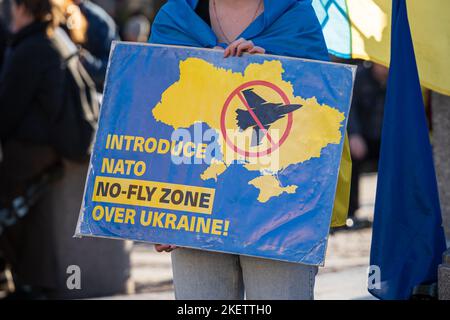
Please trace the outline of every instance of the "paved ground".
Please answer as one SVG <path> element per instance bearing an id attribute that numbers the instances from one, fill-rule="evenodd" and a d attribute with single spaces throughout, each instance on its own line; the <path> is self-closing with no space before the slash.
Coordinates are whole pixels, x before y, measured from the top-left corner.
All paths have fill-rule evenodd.
<path id="1" fill-rule="evenodd" d="M 371 229 L 366 229 L 361 231 L 347 232 L 338 232 L 330 236 L 328 247 L 325 267 L 321 268 L 317 277 L 315 295 L 316 299 L 372 299 L 366 289 L 367 269 L 369 262 L 369 258 L 371 235 Z M 132 256 L 132 277 L 135 282 L 136 295 L 108 297 L 107 299 L 174 299 L 173 291 L 170 255 L 156 253 L 151 246 L 143 244 L 134 244 Z M 361 182 L 362 207 L 358 215 L 370 218 L 372 217 L 376 180 L 374 175 L 362 177 Z"/>

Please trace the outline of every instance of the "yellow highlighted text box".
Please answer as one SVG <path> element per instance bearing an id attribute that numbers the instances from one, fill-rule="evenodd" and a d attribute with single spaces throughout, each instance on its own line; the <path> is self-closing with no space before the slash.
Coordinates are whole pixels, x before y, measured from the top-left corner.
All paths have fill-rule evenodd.
<path id="1" fill-rule="evenodd" d="M 133 205 L 171 210 L 175 210 L 206 214 L 211 214 L 213 206 L 215 193 L 215 189 L 193 186 L 131 179 L 97 176 L 95 180 L 92 200 L 98 202 Z"/>

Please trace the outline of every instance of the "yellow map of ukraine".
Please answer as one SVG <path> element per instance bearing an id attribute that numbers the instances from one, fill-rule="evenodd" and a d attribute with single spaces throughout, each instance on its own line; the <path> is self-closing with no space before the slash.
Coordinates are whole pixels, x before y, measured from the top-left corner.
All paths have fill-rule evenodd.
<path id="1" fill-rule="evenodd" d="M 210 63 L 198 58 L 189 58 L 179 63 L 180 79 L 164 91 L 161 100 L 153 109 L 152 113 L 156 120 L 171 126 L 175 129 L 188 128 L 199 122 L 204 123 L 216 131 L 220 137 L 219 142 L 222 154 L 236 153 L 226 142 L 221 132 L 221 115 L 224 103 L 233 91 L 242 84 L 250 81 L 261 80 L 269 82 L 280 88 L 287 96 L 291 104 L 299 104 L 303 106 L 292 112 L 293 125 L 287 138 L 276 153 L 277 161 L 264 161 L 261 156 L 257 161 L 250 161 L 242 165 L 249 171 L 259 171 L 260 175 L 247 183 L 259 189 L 258 201 L 264 202 L 283 193 L 296 193 L 297 185 L 282 186 L 276 175 L 291 165 L 301 163 L 321 156 L 321 150 L 330 144 L 339 144 L 342 138 L 340 129 L 345 118 L 345 114 L 330 106 L 319 103 L 315 97 L 307 98 L 295 96 L 292 84 L 282 79 L 284 70 L 279 60 L 267 61 L 261 64 L 249 64 L 243 73 L 217 67 Z M 224 157 L 219 160 L 213 161 L 210 165 L 201 175 L 202 180 L 213 179 L 217 180 L 232 162 L 233 157 Z M 262 87 L 256 87 L 252 90 L 269 102 L 280 102 L 280 96 L 272 90 Z M 236 114 L 230 110 L 225 120 L 227 129 L 237 130 Z M 286 127 L 287 119 L 286 117 L 271 125 L 270 132 L 278 129 L 281 136 Z M 243 108 L 242 104 L 237 98 L 230 104 L 231 109 Z M 273 153 L 263 157 L 274 157 Z"/>

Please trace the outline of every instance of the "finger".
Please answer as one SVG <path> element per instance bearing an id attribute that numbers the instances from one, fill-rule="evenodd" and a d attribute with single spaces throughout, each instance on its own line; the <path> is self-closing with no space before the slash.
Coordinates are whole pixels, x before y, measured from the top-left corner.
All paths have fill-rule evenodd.
<path id="1" fill-rule="evenodd" d="M 234 49 L 235 45 L 234 42 L 232 43 L 225 49 L 224 54 L 224 58 L 226 58 L 234 54 L 231 53 L 235 50 Z"/>
<path id="2" fill-rule="evenodd" d="M 237 46 L 238 46 L 243 42 L 246 40 L 242 38 L 239 39 L 231 43 L 225 50 L 224 57 L 226 58 L 230 56 L 233 56 L 237 53 L 235 53 Z"/>
<path id="3" fill-rule="evenodd" d="M 169 252 L 170 252 L 177 248 L 178 247 L 174 245 L 170 245 L 169 248 L 168 248 L 164 251 Z"/>
<path id="4" fill-rule="evenodd" d="M 265 53 L 265 50 L 262 48 L 258 47 L 255 47 L 251 48 L 248 52 L 248 53 L 253 54 L 261 54 Z"/>
<path id="5" fill-rule="evenodd" d="M 242 38 L 241 38 L 237 40 L 232 44 L 231 53 L 232 56 L 236 56 L 237 54 L 237 48 L 242 44 L 246 42 L 246 40 Z"/>
<path id="6" fill-rule="evenodd" d="M 251 41 L 247 41 L 242 43 L 237 47 L 237 51 L 236 55 L 238 56 L 241 56 L 243 52 L 251 50 L 254 46 L 252 42 Z"/>
<path id="7" fill-rule="evenodd" d="M 155 250 L 158 252 L 162 252 L 168 250 L 166 249 L 170 248 L 170 245 L 156 244 L 155 246 Z"/>
<path id="8" fill-rule="evenodd" d="M 224 54 L 224 58 L 230 57 L 229 56 L 230 52 L 230 48 L 229 45 L 226 49 L 225 47 Z"/>
<path id="9" fill-rule="evenodd" d="M 248 53 L 253 54 L 263 54 L 265 53 L 265 49 L 261 47 L 255 46 L 249 50 Z"/>

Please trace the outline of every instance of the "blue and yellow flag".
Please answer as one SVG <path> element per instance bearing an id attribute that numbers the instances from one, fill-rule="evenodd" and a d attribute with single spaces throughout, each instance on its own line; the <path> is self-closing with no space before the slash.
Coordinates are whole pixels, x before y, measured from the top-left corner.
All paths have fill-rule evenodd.
<path id="1" fill-rule="evenodd" d="M 267 55 L 249 55 L 224 59 L 222 51 L 184 47 L 116 43 L 112 50 L 99 126 L 91 162 L 77 234 L 173 244 L 186 247 L 248 255 L 315 265 L 323 264 L 334 203 L 352 91 L 355 67 L 331 63 Z"/>
<path id="2" fill-rule="evenodd" d="M 392 0 L 313 0 L 313 5 L 322 27 L 326 42 L 330 53 L 342 58 L 359 58 L 373 61 L 388 66 L 390 57 L 391 29 L 390 23 L 391 17 L 391 6 Z M 408 0 L 407 4 L 410 24 L 420 79 L 423 86 L 446 95 L 450 95 L 450 78 L 447 73 L 450 68 L 450 61 L 448 57 L 450 50 L 450 20 L 448 16 L 450 9 L 450 0 Z"/>
<path id="3" fill-rule="evenodd" d="M 370 283 L 369 291 L 375 296 L 382 299 L 408 299 L 416 285 L 435 282 L 437 278 L 437 268 L 446 245 L 441 216 L 437 185 L 427 124 L 408 20 L 405 0 L 393 0 L 391 65 L 389 75 L 383 127 L 372 242 L 370 264 L 379 267 L 381 283 Z"/>

